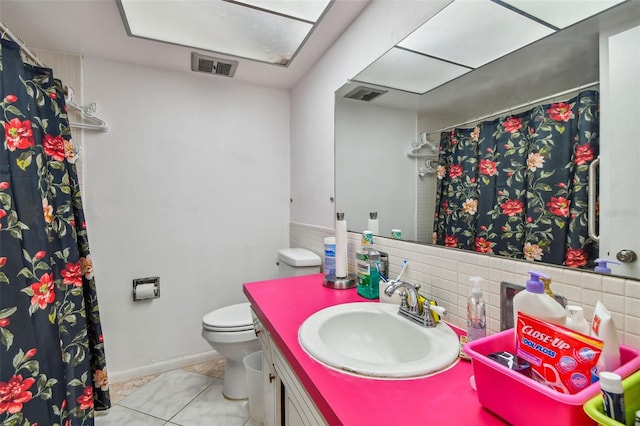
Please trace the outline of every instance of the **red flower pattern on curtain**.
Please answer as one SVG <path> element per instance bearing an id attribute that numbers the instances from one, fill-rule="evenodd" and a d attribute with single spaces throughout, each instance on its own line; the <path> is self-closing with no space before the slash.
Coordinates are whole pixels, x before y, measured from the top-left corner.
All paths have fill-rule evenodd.
<path id="1" fill-rule="evenodd" d="M 587 213 L 588 167 L 597 156 L 599 149 L 599 126 L 598 91 L 588 90 L 567 101 L 538 106 L 528 111 L 484 122 L 470 129 L 455 129 L 441 134 L 440 157 L 437 171 L 438 183 L 433 239 L 435 244 L 524 259 L 574 267 L 591 267 L 591 263 L 597 256 L 597 244 L 588 237 Z"/>
<path id="2" fill-rule="evenodd" d="M 94 410 L 104 410 L 110 406 L 104 348 L 95 284 L 83 211 L 75 165 L 75 158 L 61 83 L 54 80 L 52 70 L 23 64 L 18 44 L 2 39 L 0 53 L 1 123 L 4 128 L 4 141 L 0 147 L 0 425 L 90 425 L 94 423 Z"/>

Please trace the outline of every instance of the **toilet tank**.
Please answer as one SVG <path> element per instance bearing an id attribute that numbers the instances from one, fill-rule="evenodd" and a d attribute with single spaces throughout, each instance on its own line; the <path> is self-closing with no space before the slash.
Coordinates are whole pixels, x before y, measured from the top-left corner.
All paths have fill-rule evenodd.
<path id="1" fill-rule="evenodd" d="M 319 273 L 321 265 L 321 258 L 317 255 L 309 250 L 301 248 L 288 248 L 284 249 L 280 249 L 278 253 L 279 277 L 287 277 L 305 275 Z"/>

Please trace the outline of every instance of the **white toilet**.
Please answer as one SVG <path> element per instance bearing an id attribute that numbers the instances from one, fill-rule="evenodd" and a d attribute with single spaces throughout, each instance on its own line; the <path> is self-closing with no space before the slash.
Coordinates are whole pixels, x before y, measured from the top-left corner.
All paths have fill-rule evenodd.
<path id="1" fill-rule="evenodd" d="M 249 303 L 245 302 L 217 309 L 206 314 L 202 320 L 202 336 L 217 352 L 224 356 L 226 360 L 223 390 L 223 395 L 230 399 L 247 399 L 247 389 L 245 381 L 245 370 L 243 362 L 243 357 L 260 349 L 260 344 L 255 333 Z M 320 272 L 321 258 L 314 253 L 306 249 L 294 248 L 280 249 L 278 253 L 279 277 L 285 277 L 311 274 Z"/>

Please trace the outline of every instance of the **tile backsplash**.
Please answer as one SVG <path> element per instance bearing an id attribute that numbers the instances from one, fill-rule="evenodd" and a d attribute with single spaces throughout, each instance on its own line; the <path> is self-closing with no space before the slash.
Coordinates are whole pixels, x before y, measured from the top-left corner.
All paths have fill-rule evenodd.
<path id="1" fill-rule="evenodd" d="M 471 285 L 468 279 L 472 276 L 479 276 L 485 279 L 482 283 L 487 309 L 487 326 L 489 334 L 500 331 L 500 284 L 503 280 L 523 286 L 528 276 L 527 272 L 532 269 L 548 274 L 552 279 L 551 287 L 554 292 L 567 298 L 569 304 L 576 304 L 584 307 L 586 319 L 590 319 L 597 301 L 601 300 L 611 312 L 618 330 L 620 343 L 640 348 L 640 281 L 580 271 L 562 267 L 555 267 L 465 251 L 432 246 L 379 237 L 374 240 L 377 249 L 389 253 L 389 275 L 394 278 L 400 271 L 402 261 L 406 259 L 410 262 L 402 278 L 408 282 L 420 284 L 422 293 L 433 298 L 448 310 L 447 321 L 462 328 L 466 328 L 466 305 Z M 334 235 L 334 229 L 290 222 L 290 247 L 301 247 L 311 250 L 322 257 L 325 237 Z M 355 264 L 354 254 L 360 243 L 360 234 L 348 232 L 349 271 L 353 271 Z"/>

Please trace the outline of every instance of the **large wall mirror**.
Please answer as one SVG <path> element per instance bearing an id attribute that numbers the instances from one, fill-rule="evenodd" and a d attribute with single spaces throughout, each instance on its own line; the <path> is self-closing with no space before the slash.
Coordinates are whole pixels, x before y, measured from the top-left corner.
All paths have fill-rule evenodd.
<path id="1" fill-rule="evenodd" d="M 599 258 L 615 259 L 623 251 L 631 257 L 640 251 L 640 198 L 638 194 L 640 151 L 640 130 L 622 126 L 639 125 L 640 72 L 640 0 L 583 2 L 577 7 L 575 2 L 553 2 L 554 10 L 548 10 L 550 2 L 474 0 L 457 0 L 450 3 L 421 27 L 349 81 L 335 93 L 336 211 L 345 212 L 349 231 L 360 232 L 366 229 L 370 211 L 378 213 L 379 235 L 389 237 L 392 229 L 400 229 L 404 240 L 431 245 L 437 183 L 433 169 L 437 164 L 440 132 L 452 127 L 473 127 L 474 122 L 508 115 L 543 104 L 566 100 L 586 89 L 600 91 L 600 131 L 599 205 L 592 208 L 599 214 Z M 640 278 L 640 260 L 610 266 L 614 275 Z"/>

